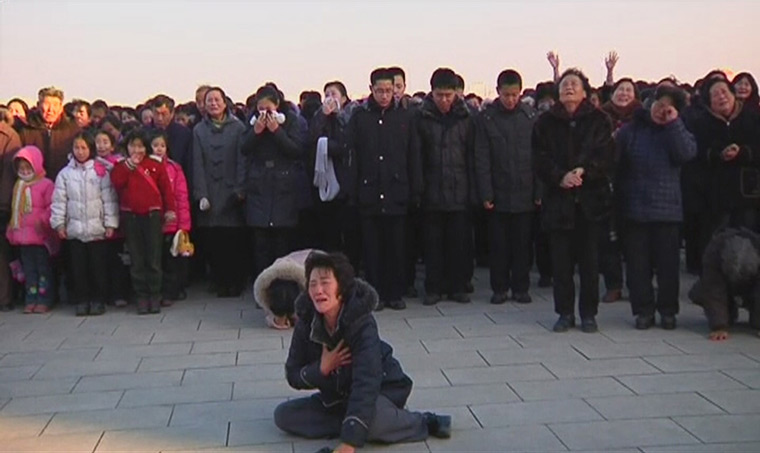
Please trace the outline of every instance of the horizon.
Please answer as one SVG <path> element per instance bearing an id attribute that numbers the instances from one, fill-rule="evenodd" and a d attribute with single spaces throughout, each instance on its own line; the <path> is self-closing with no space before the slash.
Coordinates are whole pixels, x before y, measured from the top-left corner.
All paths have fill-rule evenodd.
<path id="1" fill-rule="evenodd" d="M 428 91 L 428 77 L 437 67 L 449 67 L 464 76 L 467 93 L 493 96 L 496 76 L 505 68 L 514 68 L 522 74 L 525 88 L 553 78 L 546 56 L 548 50 L 559 52 L 562 70 L 575 66 L 584 71 L 595 87 L 604 83 L 604 58 L 611 49 L 620 55 L 614 78 L 655 81 L 672 74 L 680 81 L 692 84 L 713 68 L 760 73 L 760 50 L 751 45 L 741 49 L 741 43 L 757 42 L 760 35 L 754 22 L 760 17 L 760 2 L 747 1 L 581 1 L 539 0 L 531 2 L 476 1 L 465 5 L 449 0 L 388 1 L 359 4 L 341 0 L 313 2 L 291 0 L 274 3 L 148 1 L 124 2 L 9 0 L 0 4 L 0 104 L 16 96 L 35 104 L 38 88 L 54 85 L 64 91 L 66 99 L 103 99 L 114 105 L 136 105 L 162 92 L 182 103 L 193 100 L 196 87 L 202 84 L 220 85 L 234 101 L 241 102 L 265 82 L 274 81 L 291 101 L 303 90 L 320 90 L 327 80 L 343 80 L 351 95 L 367 95 L 370 70 L 380 66 L 400 66 L 407 72 L 407 92 Z M 40 17 L 43 34 L 34 32 Z"/>

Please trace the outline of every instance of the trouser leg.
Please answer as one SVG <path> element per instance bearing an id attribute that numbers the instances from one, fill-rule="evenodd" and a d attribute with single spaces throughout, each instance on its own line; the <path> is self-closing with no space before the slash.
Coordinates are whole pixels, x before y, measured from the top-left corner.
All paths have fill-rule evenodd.
<path id="1" fill-rule="evenodd" d="M 679 310 L 680 257 L 679 248 L 679 225 L 675 223 L 657 223 L 652 226 L 652 255 L 657 277 L 658 288 L 657 297 L 657 310 L 661 315 L 670 316 L 677 314 Z"/>
<path id="2" fill-rule="evenodd" d="M 379 395 L 376 401 L 374 419 L 369 427 L 368 438 L 369 441 L 390 444 L 408 442 L 416 442 L 425 440 L 428 436 L 428 428 L 423 415 L 418 412 L 411 412 L 402 408 L 396 407 L 388 398 L 383 395 Z"/>
<path id="3" fill-rule="evenodd" d="M 326 409 L 316 394 L 311 396 L 289 400 L 278 405 L 274 413 L 274 420 L 277 427 L 288 433 L 305 438 L 314 439 L 334 438 L 340 435 L 344 408 Z"/>

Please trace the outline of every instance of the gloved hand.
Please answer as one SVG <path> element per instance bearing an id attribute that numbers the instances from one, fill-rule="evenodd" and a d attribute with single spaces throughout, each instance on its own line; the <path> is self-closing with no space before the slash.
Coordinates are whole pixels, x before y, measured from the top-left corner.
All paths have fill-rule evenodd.
<path id="1" fill-rule="evenodd" d="M 209 210 L 211 206 L 209 200 L 205 197 L 200 200 L 199 207 L 201 211 L 207 211 Z"/>

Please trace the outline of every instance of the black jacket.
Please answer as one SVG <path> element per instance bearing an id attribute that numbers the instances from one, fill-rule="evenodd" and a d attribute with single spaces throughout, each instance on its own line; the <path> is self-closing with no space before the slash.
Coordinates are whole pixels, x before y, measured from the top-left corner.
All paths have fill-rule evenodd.
<path id="1" fill-rule="evenodd" d="M 337 329 L 332 337 L 327 333 L 322 315 L 316 312 L 312 302 L 307 293 L 302 293 L 295 302 L 298 319 L 295 326 L 286 364 L 286 374 L 289 385 L 298 390 L 318 389 L 320 398 L 326 407 L 340 407 L 345 414 L 341 432 L 341 441 L 356 447 L 364 446 L 369 428 L 374 421 L 375 404 L 379 395 L 384 395 L 400 409 L 404 407 L 412 388 L 412 381 L 403 371 L 399 363 L 392 355 L 392 348 L 380 339 L 376 322 L 372 312 L 379 299 L 375 290 L 368 284 L 357 279 L 355 288 L 342 306 Z M 342 339 L 350 350 L 352 363 L 339 368 L 327 376 L 323 376 L 320 371 L 320 363 L 323 345 L 333 350 Z"/>
<path id="2" fill-rule="evenodd" d="M 535 172 L 544 184 L 544 191 L 542 208 L 544 228 L 548 230 L 570 229 L 575 226 L 576 203 L 580 205 L 583 215 L 591 221 L 598 221 L 610 214 L 612 199 L 610 181 L 614 170 L 616 150 L 612 135 L 612 125 L 607 115 L 584 99 L 572 118 L 567 112 L 563 105 L 559 103 L 538 118 L 534 127 L 532 139 Z M 571 189 L 564 189 L 559 186 L 566 173 L 579 167 L 584 169 L 583 186 Z"/>
<path id="3" fill-rule="evenodd" d="M 422 182 L 418 133 L 414 129 L 414 118 L 411 110 L 398 106 L 394 102 L 384 111 L 371 96 L 368 101 L 357 108 L 350 119 L 345 139 L 345 153 L 355 156 L 356 164 L 354 170 L 357 181 L 356 199 L 361 213 L 367 215 L 405 215 L 409 204 L 419 202 Z"/>
<path id="4" fill-rule="evenodd" d="M 478 117 L 478 125 L 475 144 L 475 165 L 479 204 L 489 201 L 494 203 L 494 210 L 498 212 L 513 213 L 531 212 L 535 210 L 535 200 L 541 198 L 533 171 L 533 155 L 531 141 L 533 127 L 537 117 L 536 110 L 522 102 L 512 111 L 507 111 L 501 102 L 496 100 L 483 110 Z"/>
<path id="5" fill-rule="evenodd" d="M 339 112 L 328 115 L 323 114 L 321 107 L 311 120 L 309 128 L 309 162 L 308 167 L 309 181 L 313 181 L 317 141 L 321 137 L 326 137 L 328 141 L 328 156 L 332 159 L 333 165 L 340 188 L 337 199 L 348 200 L 355 193 L 356 183 L 353 170 L 354 162 L 354 156 L 343 146 L 345 142 L 345 132 L 351 117 L 358 104 L 351 102 L 345 105 Z M 313 190 L 316 200 L 320 200 L 317 191 Z"/>
<path id="6" fill-rule="evenodd" d="M 255 134 L 253 128 L 249 129 L 242 145 L 242 153 L 246 160 L 245 186 L 246 206 L 246 221 L 249 226 L 260 227 L 296 227 L 298 220 L 298 214 L 304 199 L 308 197 L 305 168 L 306 148 L 306 131 L 294 112 L 290 110 L 286 114 L 286 121 L 272 134 L 267 128 L 260 134 Z"/>
<path id="7" fill-rule="evenodd" d="M 28 123 L 19 133 L 23 146 L 32 145 L 37 146 L 42 152 L 44 160 L 44 167 L 48 178 L 55 180 L 59 171 L 69 163 L 68 155 L 72 152 L 74 136 L 78 134 L 80 130 L 76 123 L 62 114 L 61 119 L 49 129 L 37 111 L 30 115 Z"/>
<path id="8" fill-rule="evenodd" d="M 168 137 L 168 143 L 170 158 L 181 165 L 189 181 L 192 181 L 192 144 L 193 136 L 191 130 L 173 120 L 165 130 Z"/>
<path id="9" fill-rule="evenodd" d="M 429 94 L 418 111 L 416 124 L 420 142 L 423 182 L 422 208 L 429 211 L 463 211 L 469 206 L 470 179 L 474 150 L 474 120 L 462 99 L 455 100 L 448 114 L 442 115 Z"/>
<path id="10" fill-rule="evenodd" d="M 760 172 L 760 116 L 750 109 L 744 109 L 737 100 L 736 113 L 727 120 L 716 115 L 707 108 L 701 110 L 694 123 L 693 131 L 697 141 L 699 159 L 706 163 L 710 188 L 709 195 L 709 204 L 713 213 L 720 213 L 743 207 L 760 206 L 760 192 L 745 196 L 745 192 L 757 188 L 757 177 Z M 721 156 L 722 151 L 733 142 L 741 147 L 736 158 L 730 161 L 724 161 Z"/>

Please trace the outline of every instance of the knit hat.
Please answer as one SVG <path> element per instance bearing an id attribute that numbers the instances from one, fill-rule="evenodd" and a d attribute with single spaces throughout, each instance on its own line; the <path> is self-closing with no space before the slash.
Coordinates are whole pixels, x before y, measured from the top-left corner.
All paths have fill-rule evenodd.
<path id="1" fill-rule="evenodd" d="M 669 97 L 675 109 L 680 113 L 682 109 L 686 106 L 686 97 L 684 92 L 679 88 L 672 87 L 667 85 L 660 85 L 655 91 L 654 100 L 658 100 L 664 97 Z"/>

